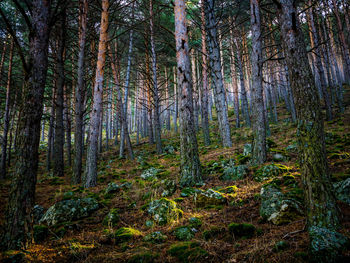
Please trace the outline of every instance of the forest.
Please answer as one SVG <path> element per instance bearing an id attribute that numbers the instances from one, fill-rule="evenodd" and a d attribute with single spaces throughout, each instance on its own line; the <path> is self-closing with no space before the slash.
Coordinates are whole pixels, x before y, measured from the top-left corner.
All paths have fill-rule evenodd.
<path id="1" fill-rule="evenodd" d="M 0 8 L 0 262 L 125 262 L 130 263 L 187 262 L 312 262 L 323 263 L 350 262 L 350 3 L 346 0 L 47 0 L 1 0 Z"/>

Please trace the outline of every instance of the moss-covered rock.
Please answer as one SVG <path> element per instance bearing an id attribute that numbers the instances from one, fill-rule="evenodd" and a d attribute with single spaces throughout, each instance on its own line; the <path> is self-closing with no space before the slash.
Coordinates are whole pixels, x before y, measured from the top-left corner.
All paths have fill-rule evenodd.
<path id="1" fill-rule="evenodd" d="M 176 148 L 174 146 L 170 145 L 166 145 L 163 149 L 165 153 L 170 154 L 174 154 L 176 152 Z"/>
<path id="2" fill-rule="evenodd" d="M 260 194 L 261 199 L 260 214 L 262 218 L 276 225 L 279 225 L 291 222 L 297 219 L 303 212 L 301 208 L 301 204 L 297 201 L 286 197 L 275 185 L 269 184 L 262 187 Z"/>
<path id="3" fill-rule="evenodd" d="M 152 263 L 157 262 L 158 257 L 159 259 L 159 255 L 158 253 L 154 253 L 150 251 L 142 251 L 144 252 L 140 252 L 136 253 L 130 257 L 127 261 L 127 263 Z"/>
<path id="4" fill-rule="evenodd" d="M 239 165 L 237 166 L 226 166 L 222 175 L 221 177 L 220 175 L 220 179 L 226 181 L 233 180 L 233 181 L 237 180 L 241 180 L 245 178 L 248 174 L 248 167 L 245 165 Z"/>
<path id="5" fill-rule="evenodd" d="M 225 229 L 223 228 L 219 228 L 221 227 L 214 226 L 209 229 L 205 230 L 202 235 L 203 237 L 206 241 L 212 239 L 216 238 L 219 235 L 225 231 Z"/>
<path id="6" fill-rule="evenodd" d="M 225 194 L 219 192 L 212 189 L 209 189 L 197 195 L 196 203 L 197 207 L 204 207 L 212 205 L 221 205 L 226 203 L 227 201 Z"/>
<path id="7" fill-rule="evenodd" d="M 339 262 L 340 256 L 342 255 L 342 251 L 349 247 L 349 239 L 345 236 L 335 231 L 325 228 L 313 226 L 309 230 L 310 242 L 310 247 L 312 259 L 316 262 Z"/>
<path id="8" fill-rule="evenodd" d="M 256 228 L 254 225 L 246 223 L 232 223 L 228 225 L 228 229 L 230 234 L 234 235 L 235 238 L 249 238 L 253 237 L 256 233 Z"/>
<path id="9" fill-rule="evenodd" d="M 166 241 L 168 237 L 161 232 L 160 231 L 156 231 L 154 232 L 153 232 L 145 236 L 144 239 L 145 242 L 157 243 L 159 243 L 157 244 L 162 243 Z"/>
<path id="10" fill-rule="evenodd" d="M 105 217 L 103 221 L 103 225 L 110 227 L 112 227 L 116 226 L 120 219 L 117 209 L 114 208 L 113 207 Z"/>
<path id="11" fill-rule="evenodd" d="M 200 193 L 201 191 L 200 189 L 196 189 L 191 187 L 187 187 L 183 188 L 180 194 L 183 197 L 187 197 L 192 196 L 197 193 Z"/>
<path id="12" fill-rule="evenodd" d="M 187 241 L 191 240 L 194 236 L 194 229 L 193 229 L 188 226 L 180 226 L 182 227 L 177 227 L 173 232 L 176 238 L 181 241 Z"/>
<path id="13" fill-rule="evenodd" d="M 150 168 L 146 170 L 141 174 L 141 178 L 145 180 L 150 181 L 157 179 L 157 176 L 159 172 L 159 170 L 153 167 Z"/>
<path id="14" fill-rule="evenodd" d="M 350 205 L 350 178 L 348 178 L 345 180 L 334 184 L 335 194 L 338 200 L 340 200 Z"/>
<path id="15" fill-rule="evenodd" d="M 176 202 L 173 201 L 166 198 L 162 198 L 158 200 L 155 200 L 149 203 L 147 211 L 150 215 L 152 215 L 154 221 L 158 223 L 159 225 L 163 225 L 171 222 L 176 220 L 182 216 L 183 212 L 179 209 L 177 207 Z"/>
<path id="16" fill-rule="evenodd" d="M 55 204 L 48 209 L 40 221 L 40 222 L 48 225 L 55 225 L 64 222 L 76 220 L 89 216 L 92 212 L 96 211 L 99 207 L 98 202 L 93 198 L 82 198 L 84 199 L 71 200 L 67 200 L 61 201 Z"/>
<path id="17" fill-rule="evenodd" d="M 180 262 L 185 263 L 196 262 L 200 262 L 204 260 L 208 255 L 208 252 L 200 247 L 200 243 L 196 242 L 192 242 L 188 241 L 189 242 L 181 242 L 171 245 L 167 252 L 172 256 L 176 257 Z"/>
<path id="18" fill-rule="evenodd" d="M 111 182 L 111 184 L 110 182 L 105 190 L 105 194 L 112 194 L 120 191 L 120 189 L 119 185 L 114 182 Z"/>
<path id="19" fill-rule="evenodd" d="M 189 221 L 189 225 L 192 229 L 193 228 L 199 229 L 201 227 L 202 223 L 202 221 L 197 217 L 192 217 L 187 221 Z"/>
<path id="20" fill-rule="evenodd" d="M 254 175 L 254 179 L 259 182 L 275 177 L 283 173 L 288 171 L 288 169 L 286 166 L 278 164 L 268 164 L 257 170 Z"/>
<path id="21" fill-rule="evenodd" d="M 35 242 L 38 243 L 43 241 L 47 238 L 48 234 L 48 227 L 44 225 L 34 225 L 33 230 L 33 237 Z"/>
<path id="22" fill-rule="evenodd" d="M 175 180 L 165 179 L 166 180 L 162 180 L 161 183 L 162 190 L 163 190 L 161 195 L 164 197 L 166 197 L 170 196 L 174 194 L 177 188 Z"/>
<path id="23" fill-rule="evenodd" d="M 121 227 L 123 228 L 119 228 L 114 234 L 114 236 L 116 243 L 120 243 L 128 241 L 132 239 L 135 239 L 140 237 L 143 236 L 143 233 L 138 230 L 128 227 Z"/>

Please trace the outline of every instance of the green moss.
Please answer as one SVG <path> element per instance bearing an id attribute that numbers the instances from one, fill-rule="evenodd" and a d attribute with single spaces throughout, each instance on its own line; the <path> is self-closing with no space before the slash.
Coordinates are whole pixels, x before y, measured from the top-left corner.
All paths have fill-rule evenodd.
<path id="1" fill-rule="evenodd" d="M 197 217 L 193 217 L 189 218 L 189 225 L 192 229 L 193 228 L 199 229 L 201 227 L 202 223 L 202 221 Z"/>
<path id="2" fill-rule="evenodd" d="M 144 239 L 145 242 L 150 242 L 155 244 L 158 243 L 162 243 L 166 241 L 167 237 L 167 236 L 163 234 L 159 231 L 155 231 L 157 232 L 153 232 L 145 236 Z"/>
<path id="3" fill-rule="evenodd" d="M 209 229 L 204 231 L 202 235 L 205 240 L 207 241 L 211 239 L 215 238 L 219 235 L 225 231 L 223 230 L 225 229 L 221 228 L 214 226 Z"/>
<path id="4" fill-rule="evenodd" d="M 237 238 L 249 238 L 253 237 L 256 233 L 256 228 L 254 225 L 246 223 L 230 223 L 228 227 L 229 232 L 235 236 Z"/>
<path id="5" fill-rule="evenodd" d="M 181 241 L 187 241 L 191 240 L 194 236 L 194 234 L 191 228 L 187 226 L 180 226 L 182 227 L 178 227 L 174 230 L 174 234 L 177 239 Z"/>
<path id="6" fill-rule="evenodd" d="M 279 241 L 275 243 L 273 248 L 273 252 L 279 252 L 287 249 L 288 247 L 289 249 L 289 243 L 285 241 Z"/>
<path id="7" fill-rule="evenodd" d="M 143 252 L 141 252 L 134 255 L 129 258 L 127 262 L 130 263 L 150 263 L 157 262 L 155 261 L 159 258 L 159 254 L 158 253 L 154 253 L 147 251 Z"/>
<path id="8" fill-rule="evenodd" d="M 139 231 L 135 229 L 127 227 L 121 227 L 123 228 L 119 228 L 114 234 L 115 241 L 118 243 L 120 243 L 131 240 L 131 239 L 139 237 L 143 235 L 142 232 Z"/>
<path id="9" fill-rule="evenodd" d="M 168 254 L 175 257 L 181 262 L 186 263 L 195 262 L 199 262 L 201 261 L 208 256 L 208 252 L 200 247 L 200 244 L 197 242 L 180 242 L 172 245 L 170 247 L 168 251 Z"/>
<path id="10" fill-rule="evenodd" d="M 116 226 L 116 225 L 119 221 L 119 215 L 117 209 L 113 208 L 112 208 L 106 216 L 103 221 L 103 225 L 105 226 L 112 227 Z"/>

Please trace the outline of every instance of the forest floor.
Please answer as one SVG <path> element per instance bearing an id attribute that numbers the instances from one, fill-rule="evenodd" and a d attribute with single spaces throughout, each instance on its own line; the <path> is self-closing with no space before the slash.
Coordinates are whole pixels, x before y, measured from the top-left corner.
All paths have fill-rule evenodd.
<path id="1" fill-rule="evenodd" d="M 259 194 L 261 188 L 267 181 L 258 182 L 253 175 L 260 168 L 250 166 L 248 174 L 245 179 L 234 181 L 223 181 L 219 179 L 224 169 L 219 164 L 233 158 L 236 163 L 244 162 L 243 152 L 244 144 L 251 142 L 251 133 L 248 127 L 234 128 L 233 108 L 229 112 L 232 130 L 233 148 L 221 148 L 215 120 L 211 123 L 211 135 L 212 143 L 209 147 L 203 146 L 202 134 L 198 134 L 200 159 L 202 164 L 205 184 L 202 189 L 223 189 L 235 185 L 234 194 L 228 194 L 224 204 L 198 207 L 193 196 L 184 197 L 181 188 L 177 187 L 175 193 L 167 198 L 176 202 L 176 206 L 183 211 L 183 216 L 163 226 L 149 223 L 152 218 L 144 208 L 150 201 L 162 198 L 161 179 L 171 179 L 179 181 L 179 137 L 170 131 L 163 134 L 163 146 L 172 145 L 176 152 L 156 155 L 155 146 L 147 144 L 145 139 L 134 148 L 136 156 L 135 160 L 118 159 L 118 147 L 111 147 L 102 153 L 98 165 L 98 186 L 90 189 L 83 189 L 76 185 L 70 185 L 71 168 L 66 167 L 65 178 L 53 177 L 45 171 L 45 148 L 41 149 L 38 180 L 36 192 L 36 203 L 46 209 L 69 196 L 82 197 L 92 197 L 98 200 L 100 208 L 88 217 L 72 222 L 67 222 L 59 227 L 49 227 L 49 235 L 42 241 L 34 244 L 24 251 L 7 251 L 0 256 L 0 261 L 20 253 L 29 262 L 208 262 L 308 262 L 308 236 L 305 230 L 306 217 L 299 217 L 291 223 L 280 225 L 274 225 L 263 220 L 259 213 L 260 202 Z M 349 91 L 344 96 L 347 106 L 345 114 L 336 116 L 334 121 L 324 123 L 327 134 L 332 134 L 333 140 L 327 144 L 327 152 L 333 181 L 336 182 L 350 177 L 350 97 Z M 270 149 L 268 155 L 268 163 L 272 163 L 273 153 L 281 153 L 288 158 L 280 163 L 287 170 L 283 175 L 293 175 L 301 186 L 296 153 L 287 152 L 285 148 L 295 142 L 296 126 L 289 121 L 290 117 L 284 109 L 282 104 L 278 106 L 278 124 L 270 124 L 271 134 L 269 138 Z M 187 242 L 181 242 L 173 235 L 176 227 L 189 225 L 189 220 L 192 216 L 198 218 L 201 222 Z M 256 228 L 253 235 L 240 237 L 234 235 L 227 229 L 232 222 L 253 224 Z M 112 238 L 110 234 L 122 227 L 130 227 L 140 232 L 133 238 L 121 243 Z M 0 183 L 0 223 L 3 225 L 10 181 Z M 350 237 L 350 206 L 344 203 L 338 202 L 342 215 L 342 233 Z M 103 225 L 103 219 L 113 207 L 118 212 L 120 220 L 113 226 Z M 144 180 L 140 177 L 141 173 L 149 167 L 160 169 L 159 180 Z M 168 237 L 161 243 L 146 242 L 143 237 L 155 231 L 160 231 Z M 131 188 L 126 187 L 115 193 L 106 195 L 105 190 L 110 182 L 120 185 L 130 182 Z M 349 259 L 350 251 L 346 251 L 345 256 Z"/>

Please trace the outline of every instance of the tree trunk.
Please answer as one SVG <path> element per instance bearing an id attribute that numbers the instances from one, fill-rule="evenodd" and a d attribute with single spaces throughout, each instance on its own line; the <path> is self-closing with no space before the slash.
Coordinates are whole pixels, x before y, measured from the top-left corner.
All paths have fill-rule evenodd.
<path id="1" fill-rule="evenodd" d="M 175 28 L 176 50 L 178 79 L 180 98 L 180 141 L 181 169 L 180 186 L 193 186 L 202 182 L 201 173 L 201 167 L 199 158 L 196 134 L 194 125 L 193 112 L 192 82 L 191 75 L 191 67 L 189 53 L 186 17 L 186 9 L 184 0 L 175 0 L 175 5 L 174 9 L 175 17 Z"/>
<path id="2" fill-rule="evenodd" d="M 80 184 L 81 180 L 82 168 L 83 144 L 83 135 L 84 113 L 85 84 L 84 81 L 84 68 L 85 46 L 86 40 L 87 22 L 88 4 L 88 0 L 79 0 L 79 51 L 78 55 L 77 84 L 75 92 L 75 124 L 74 143 L 75 153 L 74 160 L 73 175 L 72 180 L 73 184 Z"/>
<path id="3" fill-rule="evenodd" d="M 13 174 L 7 209 L 6 222 L 3 242 L 8 249 L 18 249 L 22 247 L 26 247 L 31 240 L 29 233 L 32 233 L 32 217 L 31 213 L 34 205 L 35 191 L 38 163 L 38 152 L 40 137 L 41 120 L 43 108 L 43 99 L 48 62 L 48 44 L 50 28 L 49 27 L 49 16 L 50 2 L 43 0 L 34 0 L 32 3 L 31 23 L 32 21 L 33 30 L 29 37 L 29 61 L 25 76 L 24 90 L 16 138 L 16 158 L 15 173 Z"/>
<path id="4" fill-rule="evenodd" d="M 224 147 L 231 147 L 232 145 L 228 116 L 225 93 L 223 82 L 223 78 L 221 69 L 222 67 L 220 58 L 220 54 L 216 27 L 217 25 L 215 17 L 214 6 L 214 0 L 207 0 L 204 5 L 205 9 L 206 23 L 206 28 L 208 33 L 207 37 L 208 41 L 208 45 L 211 70 L 212 80 L 214 88 L 214 97 L 216 109 L 218 117 L 219 128 L 221 136 L 222 143 Z"/>
<path id="5" fill-rule="evenodd" d="M 98 58 L 97 62 L 95 82 L 94 87 L 93 105 L 90 120 L 89 143 L 86 161 L 86 169 L 83 184 L 85 188 L 92 187 L 96 186 L 97 182 L 97 166 L 98 146 L 99 128 L 101 119 L 102 103 L 103 82 L 104 78 L 104 69 L 106 57 L 106 48 L 108 37 L 108 16 L 109 0 L 102 0 L 102 9 L 100 31 L 100 36 L 98 52 Z"/>
<path id="6" fill-rule="evenodd" d="M 251 56 L 252 72 L 252 88 L 251 93 L 252 101 L 252 105 L 251 109 L 252 113 L 252 127 L 253 133 L 252 156 L 252 160 L 254 164 L 261 164 L 265 162 L 267 158 L 266 147 L 266 133 L 263 95 L 262 76 L 262 43 L 260 12 L 260 4 L 259 0 L 250 0 L 251 14 L 252 40 L 252 52 Z"/>
<path id="7" fill-rule="evenodd" d="M 281 0 L 276 2 L 278 9 L 281 27 L 281 31 L 285 52 L 286 62 L 288 66 L 291 85 L 295 98 L 298 123 L 298 131 L 297 135 L 299 147 L 302 179 L 304 188 L 309 233 L 311 241 L 311 251 L 314 258 L 319 262 L 336 262 L 336 258 L 338 254 L 337 248 L 339 235 L 335 232 L 339 224 L 337 205 L 335 199 L 329 173 L 325 149 L 324 132 L 323 124 L 317 91 L 314 83 L 310 66 L 307 59 L 307 54 L 303 36 L 299 23 L 297 15 L 297 11 L 293 0 Z"/>

